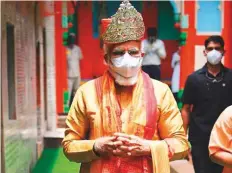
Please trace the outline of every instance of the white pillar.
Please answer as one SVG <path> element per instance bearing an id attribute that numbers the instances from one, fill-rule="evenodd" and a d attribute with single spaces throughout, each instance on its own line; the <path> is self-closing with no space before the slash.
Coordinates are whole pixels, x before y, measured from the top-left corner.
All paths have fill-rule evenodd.
<path id="1" fill-rule="evenodd" d="M 1 90 L 0 91 L 0 151 L 3 149 L 1 149 L 2 139 L 2 124 L 1 123 L 3 122 L 1 122 L 3 114 L 2 113 L 2 107 L 1 106 L 2 102 L 1 104 L 2 99 Z M 1 169 L 2 163 L 1 159 L 2 157 L 2 152 L 0 152 L 0 163 L 1 163 L 0 166 L 0 171 L 2 171 L 2 167 Z M 1 73 L 2 70 L 0 70 L 0 86 L 2 86 L 1 80 L 2 82 L 1 78 L 2 74 Z M 2 32 L 1 30 L 0 35 L 0 40 L 2 40 L 1 34 Z M 1 10 L 1 0 L 0 2 L 0 12 Z M 0 53 L 1 51 L 1 46 L 3 45 L 0 45 Z M 1 59 L 0 62 L 0 67 L 2 67 L 1 64 Z"/>
<path id="2" fill-rule="evenodd" d="M 48 131 L 55 131 L 56 129 L 56 115 L 57 117 L 56 110 L 56 76 L 55 57 L 55 21 L 54 10 L 55 12 L 54 5 L 54 1 L 46 1 L 44 6 L 45 14 L 47 14 L 48 15 L 44 17 L 45 30 L 46 36 L 46 58 L 47 78 L 47 117 Z"/>

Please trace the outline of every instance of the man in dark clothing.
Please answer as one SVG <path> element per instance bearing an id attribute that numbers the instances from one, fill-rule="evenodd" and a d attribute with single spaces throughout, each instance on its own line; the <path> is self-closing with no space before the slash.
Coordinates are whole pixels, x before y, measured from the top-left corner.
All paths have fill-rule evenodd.
<path id="1" fill-rule="evenodd" d="M 191 151 L 193 162 L 194 168 L 196 173 L 222 173 L 223 167 L 212 162 L 209 158 L 208 145 L 211 131 L 215 122 L 223 110 L 230 105 L 232 105 L 232 71 L 222 65 L 221 60 L 225 52 L 224 47 L 224 39 L 220 36 L 210 36 L 205 42 L 205 47 L 204 54 L 207 58 L 207 62 L 204 67 L 188 76 L 185 86 L 183 97 L 183 103 L 182 116 L 184 123 L 184 127 L 187 133 L 189 127 L 189 140 L 192 146 L 192 151 Z"/>

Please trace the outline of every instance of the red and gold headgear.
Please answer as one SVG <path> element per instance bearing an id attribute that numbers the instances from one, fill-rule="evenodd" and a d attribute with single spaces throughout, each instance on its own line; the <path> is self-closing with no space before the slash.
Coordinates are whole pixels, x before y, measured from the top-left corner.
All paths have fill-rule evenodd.
<path id="1" fill-rule="evenodd" d="M 120 6 L 117 12 L 112 16 L 108 19 L 102 19 L 102 39 L 105 44 L 113 44 L 120 43 L 128 41 L 137 40 L 141 40 L 144 36 L 145 28 L 142 16 L 141 15 L 131 4 L 128 0 L 124 0 L 120 5 Z"/>

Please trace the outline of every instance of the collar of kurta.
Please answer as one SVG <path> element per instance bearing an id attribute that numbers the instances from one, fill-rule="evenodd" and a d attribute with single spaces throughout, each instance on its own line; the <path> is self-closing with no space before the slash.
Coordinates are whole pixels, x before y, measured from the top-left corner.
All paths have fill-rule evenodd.
<path id="1" fill-rule="evenodd" d="M 208 70 L 207 63 L 200 69 L 199 73 L 202 74 L 204 74 L 208 72 Z M 225 73 L 229 71 L 228 67 L 227 69 L 222 63 L 221 65 L 221 70 L 218 75 L 221 75 L 221 73 Z"/>

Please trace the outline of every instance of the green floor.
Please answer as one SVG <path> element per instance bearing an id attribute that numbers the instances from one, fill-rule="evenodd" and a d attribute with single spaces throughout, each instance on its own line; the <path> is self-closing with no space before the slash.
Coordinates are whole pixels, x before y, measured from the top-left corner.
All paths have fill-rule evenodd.
<path id="1" fill-rule="evenodd" d="M 69 160 L 64 156 L 62 148 L 50 148 L 48 149 L 44 149 L 42 155 L 39 160 L 38 160 L 36 165 L 32 172 L 33 173 L 78 173 L 79 171 L 80 164 L 75 163 L 73 162 L 69 162 Z"/>

